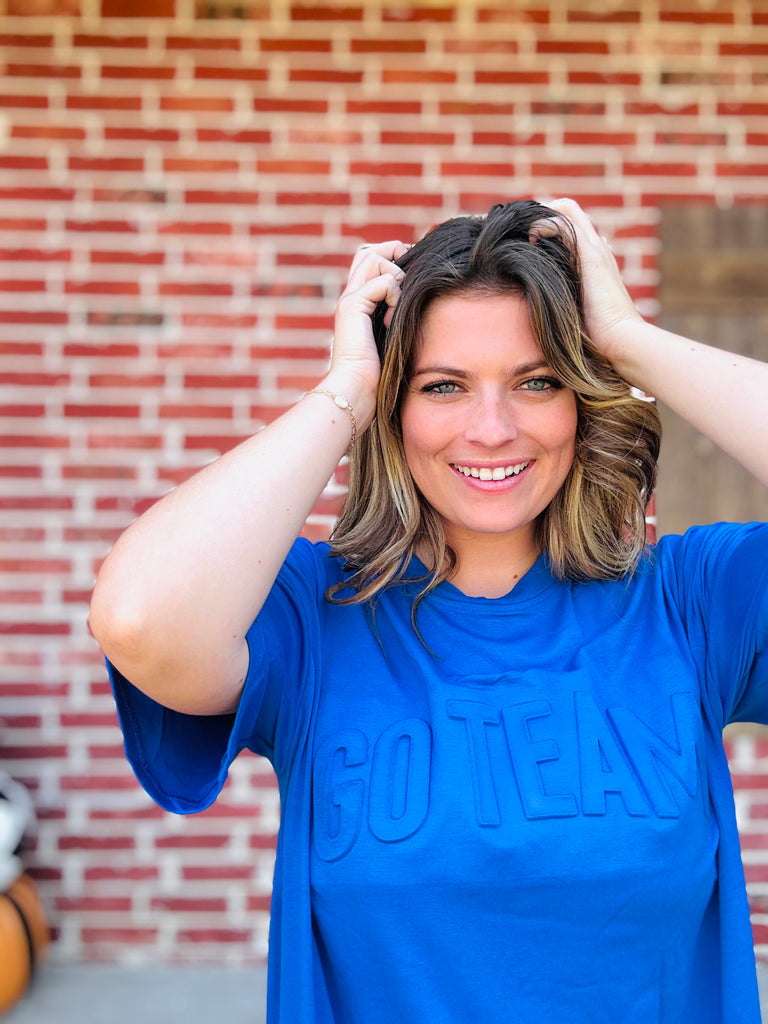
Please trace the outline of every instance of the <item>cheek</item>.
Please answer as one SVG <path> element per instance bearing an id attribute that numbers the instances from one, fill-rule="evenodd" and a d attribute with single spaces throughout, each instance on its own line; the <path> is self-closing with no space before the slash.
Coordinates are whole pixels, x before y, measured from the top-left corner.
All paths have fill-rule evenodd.
<path id="1" fill-rule="evenodd" d="M 402 407 L 401 416 L 401 429 L 406 460 L 410 467 L 412 462 L 417 461 L 438 450 L 441 446 L 440 440 L 441 434 L 437 416 L 423 415 L 420 410 L 406 401 Z"/>
<path id="2" fill-rule="evenodd" d="M 565 461 L 570 466 L 575 456 L 576 442 L 576 435 L 578 424 L 578 416 L 575 402 L 570 395 L 571 400 L 564 404 L 557 417 L 549 423 L 549 446 L 551 450 L 561 461 Z"/>

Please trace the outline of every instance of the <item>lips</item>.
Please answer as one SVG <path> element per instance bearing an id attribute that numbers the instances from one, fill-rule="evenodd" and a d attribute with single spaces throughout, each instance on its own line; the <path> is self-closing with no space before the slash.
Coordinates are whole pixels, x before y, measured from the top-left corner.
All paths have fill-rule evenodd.
<path id="1" fill-rule="evenodd" d="M 454 469 L 462 474 L 466 477 L 472 477 L 484 481 L 501 481 L 505 479 L 519 475 L 529 465 L 529 461 L 515 464 L 511 464 L 506 466 L 473 466 L 457 464 L 452 464 Z"/>

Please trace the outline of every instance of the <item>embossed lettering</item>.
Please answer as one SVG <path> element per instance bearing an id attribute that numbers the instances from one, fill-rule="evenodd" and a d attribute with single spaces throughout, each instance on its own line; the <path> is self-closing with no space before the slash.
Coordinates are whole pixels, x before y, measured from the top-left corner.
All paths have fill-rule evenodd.
<path id="1" fill-rule="evenodd" d="M 608 708 L 608 715 L 658 816 L 664 818 L 679 818 L 681 811 L 683 792 L 693 799 L 700 792 L 704 798 L 704 809 L 708 810 L 706 775 L 704 769 L 703 739 L 698 701 L 689 693 L 672 694 L 670 700 L 675 732 L 675 746 L 669 744 L 628 708 Z"/>
<path id="2" fill-rule="evenodd" d="M 476 818 L 478 825 L 492 827 L 499 826 L 501 822 L 498 800 L 489 751 L 487 729 L 501 725 L 498 711 L 483 702 L 459 700 L 450 700 L 445 704 L 448 715 L 455 720 L 464 721 L 473 789 Z"/>
<path id="3" fill-rule="evenodd" d="M 619 794 L 627 813 L 633 816 L 648 816 L 649 810 L 648 803 L 632 773 L 627 758 L 611 732 L 609 726 L 591 696 L 585 693 L 574 693 L 576 715 L 582 798 L 582 810 L 585 815 L 606 815 L 606 794 Z"/>
<path id="4" fill-rule="evenodd" d="M 358 769 L 367 762 L 368 754 L 368 742 L 363 733 L 357 730 L 346 730 L 332 736 L 322 744 L 315 757 L 313 780 L 313 836 L 317 853 L 324 861 L 334 861 L 342 858 L 352 849 L 358 837 L 363 819 L 363 805 L 365 790 L 365 781 Z"/>
<path id="5" fill-rule="evenodd" d="M 561 817 L 571 817 L 578 814 L 577 802 L 573 794 L 551 794 L 546 792 L 540 765 L 560 759 L 560 751 L 554 739 L 533 740 L 530 723 L 537 719 L 546 718 L 552 716 L 552 708 L 548 701 L 541 700 L 523 703 L 504 708 L 502 713 L 506 736 L 525 816 L 530 820 Z"/>
<path id="6" fill-rule="evenodd" d="M 414 718 L 395 724 L 383 732 L 377 742 L 374 752 L 370 786 L 369 823 L 372 833 L 381 841 L 394 842 L 406 839 L 417 831 L 425 821 L 428 811 L 431 762 L 431 730 L 424 721 Z"/>

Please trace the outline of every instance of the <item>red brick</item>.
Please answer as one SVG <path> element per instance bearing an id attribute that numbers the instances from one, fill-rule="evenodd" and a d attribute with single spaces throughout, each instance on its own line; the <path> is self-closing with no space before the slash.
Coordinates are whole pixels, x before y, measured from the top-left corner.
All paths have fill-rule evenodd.
<path id="1" fill-rule="evenodd" d="M 0 156 L 0 168 L 8 170 L 21 171 L 48 171 L 48 161 L 47 157 L 16 156 L 8 155 Z"/>
<path id="2" fill-rule="evenodd" d="M 218 880 L 233 881 L 248 881 L 252 879 L 254 874 L 254 866 L 250 864 L 236 866 L 228 864 L 207 866 L 187 865 L 182 868 L 182 878 L 189 882 Z"/>
<path id="3" fill-rule="evenodd" d="M 545 55 L 564 55 L 585 54 L 599 56 L 607 56 L 610 52 L 610 47 L 608 41 L 568 39 L 539 39 L 536 44 L 536 52 Z"/>
<path id="4" fill-rule="evenodd" d="M 479 7 L 476 12 L 476 19 L 479 24 L 500 24 L 505 23 L 520 24 L 547 25 L 550 20 L 548 5 L 537 9 L 521 9 L 514 5 L 505 5 L 500 8 L 494 7 L 485 8 Z"/>
<path id="5" fill-rule="evenodd" d="M 210 36 L 178 36 L 171 34 L 166 37 L 165 44 L 167 51 L 183 51 L 197 49 L 204 51 L 219 51 L 231 53 L 241 50 L 241 41 L 238 37 Z"/>
<path id="6" fill-rule="evenodd" d="M 227 911 L 227 902 L 225 898 L 219 897 L 204 898 L 200 897 L 154 897 L 150 903 L 150 909 L 155 912 L 167 911 L 173 913 L 213 913 L 221 915 Z"/>
<path id="7" fill-rule="evenodd" d="M 8 280 L 0 280 L 0 292 L 36 293 L 37 292 L 46 292 L 46 282 L 40 279 L 36 280 L 12 279 Z"/>
<path id="8" fill-rule="evenodd" d="M 703 25 L 733 25 L 735 16 L 733 10 L 697 10 L 693 9 L 683 10 L 661 9 L 658 14 L 660 23 L 673 23 Z"/>
<path id="9" fill-rule="evenodd" d="M 75 31 L 72 36 L 72 47 L 101 50 L 114 49 L 147 49 L 149 44 L 148 36 L 142 34 L 121 36 L 109 34 L 85 33 Z"/>
<path id="10" fill-rule="evenodd" d="M 102 63 L 100 71 L 101 78 L 105 81 L 126 79 L 133 80 L 168 81 L 173 80 L 176 76 L 176 69 L 172 66 L 151 66 L 143 63 L 139 65 L 110 65 Z"/>
<path id="11" fill-rule="evenodd" d="M 440 115 L 449 117 L 456 116 L 491 116 L 508 117 L 514 113 L 514 104 L 507 102 L 494 102 L 451 100 L 441 100 L 438 105 Z"/>
<path id="12" fill-rule="evenodd" d="M 381 115 L 391 114 L 398 115 L 420 114 L 422 107 L 421 102 L 417 100 L 395 100 L 389 99 L 361 100 L 350 97 L 346 101 L 346 109 L 348 114 Z"/>
<path id="13" fill-rule="evenodd" d="M 228 113 L 234 109 L 234 101 L 228 97 L 218 96 L 174 96 L 164 95 L 160 97 L 159 106 L 162 111 L 173 112 L 211 112 Z"/>
<path id="14" fill-rule="evenodd" d="M 721 56 L 756 57 L 764 57 L 768 56 L 768 43 L 761 42 L 745 43 L 738 43 L 720 42 L 718 48 Z"/>
<path id="15" fill-rule="evenodd" d="M 681 117 L 698 117 L 700 112 L 698 103 L 694 102 L 662 104 L 650 102 L 643 102 L 631 100 L 625 100 L 624 105 L 625 114 L 632 116 L 656 117 L 661 122 L 674 123 L 674 118 Z M 765 110 L 768 111 L 768 103 Z"/>
<path id="16" fill-rule="evenodd" d="M 64 416 L 68 418 L 103 418 L 138 419 L 140 412 L 140 406 L 135 404 L 127 404 L 83 403 L 65 403 L 63 409 Z"/>
<path id="17" fill-rule="evenodd" d="M 363 74 L 362 70 L 350 71 L 344 71 L 336 69 L 317 69 L 292 69 L 289 73 L 289 81 L 295 83 L 301 83 L 346 84 L 351 85 L 363 83 Z"/>
<path id="18" fill-rule="evenodd" d="M 204 296 L 227 297 L 233 295 L 233 287 L 230 283 L 198 282 L 166 282 L 159 283 L 158 294 L 162 296 Z"/>
<path id="19" fill-rule="evenodd" d="M 197 157 L 166 157 L 163 161 L 163 170 L 170 173 L 190 173 L 212 175 L 231 173 L 237 172 L 240 166 L 238 161 L 234 159 L 217 159 Z"/>
<path id="20" fill-rule="evenodd" d="M 697 173 L 697 165 L 693 163 L 680 162 L 653 162 L 623 161 L 623 173 L 628 176 L 655 176 L 660 175 L 672 177 L 695 177 Z"/>
<path id="21" fill-rule="evenodd" d="M 231 838 L 227 835 L 206 835 L 198 833 L 182 834 L 156 837 L 154 845 L 158 849 L 186 849 L 193 848 L 203 850 L 210 850 L 221 849 L 229 844 Z"/>
<path id="22" fill-rule="evenodd" d="M 130 264 L 159 266 L 165 262 L 166 254 L 161 251 L 146 251 L 124 250 L 120 251 L 90 250 L 89 255 L 89 261 L 95 265 L 108 264 Z"/>
<path id="23" fill-rule="evenodd" d="M 232 223 L 221 221 L 217 222 L 187 221 L 175 220 L 158 223 L 156 230 L 159 234 L 164 235 L 176 234 L 181 235 L 213 235 L 225 237 L 231 235 L 233 231 Z"/>
<path id="24" fill-rule="evenodd" d="M 0 217 L 0 230 L 12 232 L 25 231 L 41 232 L 46 230 L 47 224 L 46 219 L 34 218 Z"/>
<path id="25" fill-rule="evenodd" d="M 453 54 L 500 54 L 513 55 L 519 53 L 519 45 L 516 39 L 474 39 L 451 38 L 443 40 L 443 48 L 446 53 Z"/>
<path id="26" fill-rule="evenodd" d="M 0 47 L 15 48 L 22 47 L 43 48 L 51 48 L 54 44 L 54 35 L 45 33 L 44 34 L 28 33 L 6 33 L 0 32 Z"/>
<path id="27" fill-rule="evenodd" d="M 217 128 L 197 128 L 196 137 L 199 142 L 229 142 L 247 145 L 269 145 L 272 139 L 272 133 L 267 129 L 233 130 Z"/>
<path id="28" fill-rule="evenodd" d="M 262 52 L 267 53 L 281 52 L 324 53 L 330 53 L 332 49 L 331 39 L 322 39 L 304 38 L 291 36 L 289 37 L 264 37 L 259 40 L 259 45 Z"/>
<path id="29" fill-rule="evenodd" d="M 197 928 L 199 929 L 180 929 L 177 934 L 177 941 L 181 944 L 188 944 L 197 945 L 203 943 L 228 944 L 246 943 L 252 935 L 250 929 L 207 928 L 209 929 Z"/>
<path id="30" fill-rule="evenodd" d="M 382 82 L 385 86 L 401 84 L 414 85 L 425 85 L 429 84 L 442 85 L 453 85 L 456 81 L 456 72 L 452 70 L 406 69 L 384 69 L 381 74 Z"/>
<path id="31" fill-rule="evenodd" d="M 307 205 L 314 206 L 349 206 L 352 197 L 346 192 L 295 192 L 279 191 L 276 195 L 276 201 L 279 206 L 303 206 Z"/>
<path id="32" fill-rule="evenodd" d="M 68 295 L 127 295 L 138 296 L 140 292 L 139 282 L 114 280 L 108 281 L 87 280 L 83 281 L 68 280 L 64 284 L 64 292 Z"/>
<path id="33" fill-rule="evenodd" d="M 716 174 L 721 177 L 737 177 L 747 176 L 765 178 L 768 174 L 768 161 L 763 163 L 749 162 L 736 163 L 734 162 L 719 162 L 715 164 Z"/>
<path id="34" fill-rule="evenodd" d="M 487 163 L 477 160 L 472 161 L 446 161 L 440 164 L 440 172 L 442 177 L 458 177 L 462 178 L 484 176 L 499 176 L 511 179 L 515 173 L 515 165 L 511 162 Z"/>
<path id="35" fill-rule="evenodd" d="M 157 930 L 152 928 L 124 927 L 99 928 L 89 927 L 83 927 L 80 934 L 82 943 L 87 947 L 93 944 L 102 954 L 108 944 L 112 944 L 119 949 L 124 949 L 136 946 L 147 946 L 154 945 L 157 941 Z"/>
<path id="36" fill-rule="evenodd" d="M 42 622 L 38 621 L 26 622 L 0 622 L 0 635 L 11 636 L 69 636 L 71 632 L 71 624 L 62 622 L 54 623 Z M 4 747 L 2 756 L 6 757 L 10 756 Z M 7 689 L 4 684 L 3 691 Z"/>
<path id="37" fill-rule="evenodd" d="M 151 865 L 139 865 L 121 866 L 117 864 L 108 866 L 88 866 L 84 869 L 83 876 L 85 881 L 93 883 L 121 881 L 132 883 L 157 879 L 159 875 L 158 867 Z"/>
<path id="38" fill-rule="evenodd" d="M 633 25 L 641 22 L 642 16 L 640 11 L 631 9 L 625 10 L 594 10 L 579 9 L 566 11 L 566 21 L 576 24 L 629 24 Z"/>
<path id="39" fill-rule="evenodd" d="M 258 113 L 298 113 L 320 115 L 326 114 L 328 109 L 328 101 L 324 99 L 300 99 L 286 98 L 256 97 L 253 101 L 253 110 Z"/>
<path id="40" fill-rule="evenodd" d="M 55 900 L 56 911 L 63 913 L 106 913 L 110 914 L 130 911 L 134 901 L 129 897 L 83 896 L 76 898 L 60 896 Z"/>
<path id="41" fill-rule="evenodd" d="M 638 72 L 612 72 L 590 71 L 568 71 L 568 82 L 573 85 L 608 86 L 638 87 L 642 81 L 642 75 Z"/>
<path id="42" fill-rule="evenodd" d="M 46 109 L 48 106 L 48 100 L 46 96 L 7 94 L 0 94 L 0 108 Z"/>
<path id="43" fill-rule="evenodd" d="M 116 96 L 94 95 L 70 95 L 66 97 L 65 104 L 67 110 L 90 110 L 137 111 L 141 110 L 142 100 L 137 96 Z"/>
<path id="44" fill-rule="evenodd" d="M 74 127 L 50 124 L 46 125 L 20 125 L 16 124 L 11 127 L 11 137 L 15 139 L 75 140 L 84 140 L 86 136 L 85 130 L 80 127 Z"/>
<path id="45" fill-rule="evenodd" d="M 228 81 L 269 81 L 269 72 L 263 68 L 248 68 L 238 67 L 234 68 L 215 65 L 217 66 L 197 66 L 194 70 L 194 79 L 202 81 L 213 81 L 217 80 Z"/>
<path id="46" fill-rule="evenodd" d="M 405 6 L 395 5 L 382 7 L 382 18 L 383 22 L 416 23 L 431 22 L 444 24 L 453 22 L 456 15 L 455 4 L 448 4 L 442 7 L 409 5 Z"/>
<path id="47" fill-rule="evenodd" d="M 65 230 L 74 233 L 119 233 L 136 234 L 139 229 L 137 224 L 127 220 L 119 219 L 83 220 L 67 219 L 65 223 Z"/>
<path id="48" fill-rule="evenodd" d="M 58 78 L 66 80 L 78 80 L 81 76 L 81 70 L 79 66 L 75 65 L 41 64 L 24 64 L 8 62 L 5 67 L 5 72 L 10 78 L 17 77 L 26 77 L 36 79 Z"/>
<path id="49" fill-rule="evenodd" d="M 56 202 L 70 202 L 74 199 L 76 194 L 74 188 L 56 188 L 48 186 L 18 186 L 0 189 L 0 198 L 7 199 L 25 201 Z M 41 224 L 45 227 L 45 222 L 42 220 Z"/>
<path id="50" fill-rule="evenodd" d="M 363 5 L 342 6 L 331 3 L 327 5 L 309 4 L 310 5 L 292 4 L 290 8 L 290 17 L 292 21 L 300 22 L 307 21 L 329 21 L 333 22 L 354 21 L 361 21 L 363 17 Z"/>
<path id="51" fill-rule="evenodd" d="M 65 371 L 51 373 L 39 372 L 0 372 L 0 385 L 17 386 L 29 386 L 52 387 L 68 383 L 70 375 Z"/>

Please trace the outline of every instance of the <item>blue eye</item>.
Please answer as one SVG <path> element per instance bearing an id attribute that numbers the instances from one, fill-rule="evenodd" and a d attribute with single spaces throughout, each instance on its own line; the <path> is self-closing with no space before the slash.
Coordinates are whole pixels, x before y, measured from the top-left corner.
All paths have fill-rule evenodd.
<path id="1" fill-rule="evenodd" d="M 535 377 L 525 381 L 520 385 L 521 389 L 533 392 L 543 392 L 549 390 L 562 389 L 562 384 L 554 378 L 544 377 Z"/>
<path id="2" fill-rule="evenodd" d="M 428 393 L 445 395 L 454 394 L 458 389 L 459 385 L 453 381 L 445 380 L 443 381 L 438 381 L 425 385 L 422 389 L 423 392 Z"/>

